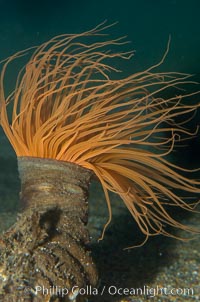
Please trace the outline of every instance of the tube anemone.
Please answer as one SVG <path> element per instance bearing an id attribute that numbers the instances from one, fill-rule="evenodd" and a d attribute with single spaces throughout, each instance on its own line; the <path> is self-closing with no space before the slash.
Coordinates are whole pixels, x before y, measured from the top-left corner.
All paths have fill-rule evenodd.
<path id="1" fill-rule="evenodd" d="M 28 256 L 32 271 L 38 269 L 37 259 L 46 259 L 41 275 L 33 274 L 34 278 L 29 283 L 34 292 L 30 294 L 38 301 L 34 291 L 35 284 L 40 281 L 56 285 L 55 259 L 48 259 L 52 253 L 59 259 L 63 260 L 68 270 L 62 270 L 60 277 L 64 279 L 71 291 L 73 285 L 83 286 L 97 283 L 97 276 L 92 261 L 87 253 L 87 241 L 79 236 L 82 232 L 74 230 L 77 223 L 86 224 L 87 220 L 84 215 L 73 212 L 70 229 L 71 236 L 76 233 L 72 241 L 79 251 L 74 254 L 67 246 L 71 239 L 64 237 L 62 225 L 68 223 L 67 213 L 73 205 L 73 200 L 82 194 L 80 200 L 80 212 L 85 211 L 85 193 L 81 193 L 82 185 L 87 192 L 90 179 L 87 173 L 96 175 L 103 188 L 109 211 L 109 219 L 104 229 L 103 234 L 112 217 L 109 192 L 114 192 L 120 196 L 146 238 L 152 235 L 163 234 L 169 236 L 175 236 L 166 229 L 166 225 L 185 230 L 195 232 L 191 227 L 183 225 L 172 217 L 166 210 L 166 204 L 193 211 L 194 204 L 188 203 L 175 192 L 179 190 L 196 195 L 200 193 L 199 181 L 184 177 L 181 172 L 186 170 L 171 163 L 164 158 L 173 150 L 176 141 L 183 134 L 192 135 L 182 125 L 175 122 L 176 117 L 195 111 L 198 106 L 181 104 L 181 100 L 190 94 L 179 95 L 169 98 L 160 97 L 168 88 L 175 88 L 190 82 L 188 74 L 173 72 L 156 72 L 156 68 L 161 65 L 167 53 L 168 49 L 159 63 L 143 71 L 116 79 L 112 75 L 120 72 L 110 63 L 115 57 L 127 60 L 132 57 L 133 52 L 113 52 L 109 49 L 125 44 L 123 38 L 106 39 L 102 31 L 110 27 L 102 24 L 91 30 L 77 35 L 60 35 L 35 48 L 19 52 L 5 60 L 2 68 L 0 81 L 1 125 L 17 155 L 22 185 L 21 200 L 25 209 L 23 213 L 23 226 L 29 222 L 29 226 L 21 236 L 28 237 L 29 232 L 36 239 L 35 252 Z M 32 50 L 32 55 L 26 66 L 20 70 L 14 91 L 7 97 L 4 93 L 4 79 L 8 65 L 20 57 L 28 54 Z M 64 185 L 66 194 L 60 203 L 60 195 L 52 196 L 55 189 L 53 184 L 59 173 L 53 173 L 60 164 L 67 165 L 67 172 L 62 171 L 62 178 L 55 182 L 60 184 L 64 180 L 66 174 L 69 185 Z M 17 223 L 9 234 L 4 235 L 4 242 L 12 250 L 16 249 L 11 242 L 20 231 Z M 30 225 L 30 216 L 36 226 L 40 227 L 40 231 L 45 233 L 44 237 L 35 236 Z M 82 266 L 76 270 L 74 260 L 67 260 L 60 254 L 63 249 Z M 53 176 L 46 180 L 42 165 L 49 167 Z M 6 281 L 17 283 L 5 273 L 8 268 L 4 264 L 1 270 L 6 277 Z M 92 271 L 87 270 L 82 259 L 86 256 Z M 59 236 L 67 241 L 67 245 L 59 245 Z M 12 117 L 9 123 L 8 109 L 12 105 Z M 86 183 L 79 175 L 85 171 Z M 88 235 L 83 225 L 83 237 Z M 39 246 L 43 248 L 43 257 L 41 250 L 37 251 Z M 55 224 L 53 212 L 56 218 L 59 222 Z M 49 264 L 48 270 L 52 270 L 51 274 L 45 270 Z M 21 283 L 24 275 L 20 272 Z M 21 298 L 13 301 L 25 301 Z M 72 200 L 68 197 L 74 193 Z M 70 182 L 70 172 L 73 176 Z M 19 246 L 17 256 L 19 259 Z M 162 134 L 168 134 L 165 138 Z M 55 240 L 57 245 L 53 247 Z M 32 174 L 28 173 L 31 168 Z M 40 170 L 41 176 L 37 175 Z"/>

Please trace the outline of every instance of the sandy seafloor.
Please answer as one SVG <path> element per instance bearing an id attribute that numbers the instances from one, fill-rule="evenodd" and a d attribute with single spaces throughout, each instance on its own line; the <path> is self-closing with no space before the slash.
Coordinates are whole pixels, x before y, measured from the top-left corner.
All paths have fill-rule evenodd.
<path id="1" fill-rule="evenodd" d="M 100 277 L 99 295 L 90 296 L 89 302 L 104 302 L 163 301 L 200 301 L 200 236 L 196 236 L 196 239 L 186 242 L 179 241 L 161 236 L 151 237 L 144 246 L 128 250 L 123 250 L 123 248 L 141 243 L 144 238 L 140 233 L 133 220 L 121 201 L 113 195 L 112 197 L 113 213 L 113 220 L 106 232 L 104 240 L 99 242 L 96 240 L 100 237 L 103 226 L 106 221 L 108 215 L 105 201 L 103 193 L 99 185 L 95 181 L 91 186 L 89 203 L 90 207 L 89 223 L 88 225 L 92 239 L 91 248 L 93 256 L 98 268 Z M 20 187 L 17 171 L 17 163 L 14 155 L 7 146 L 1 150 L 0 189 L 0 227 L 1 231 L 6 229 L 15 221 L 19 205 L 19 201 L 18 194 Z M 194 226 L 199 226 L 200 214 L 187 214 L 179 212 L 176 216 L 184 223 Z M 120 291 L 126 289 L 139 288 L 146 289 L 146 293 L 134 296 L 124 295 L 112 295 L 116 289 Z M 178 289 L 179 295 L 162 294 L 158 295 L 152 292 L 158 288 L 166 288 L 167 291 L 171 289 Z M 185 287 L 193 290 L 193 294 L 181 294 Z M 176 235 L 183 235 L 188 238 L 192 235 L 177 231 Z M 100 294 L 104 287 L 104 295 Z M 110 290 L 112 294 L 108 293 Z"/>

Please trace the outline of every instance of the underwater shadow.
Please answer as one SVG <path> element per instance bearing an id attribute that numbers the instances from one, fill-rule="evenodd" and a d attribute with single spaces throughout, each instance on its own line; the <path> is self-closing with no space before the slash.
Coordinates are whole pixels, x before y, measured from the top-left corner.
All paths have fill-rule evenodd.
<path id="1" fill-rule="evenodd" d="M 143 242 L 144 238 L 137 228 L 136 224 L 132 220 L 129 214 L 127 213 L 114 218 L 112 224 L 106 234 L 104 240 L 99 243 L 92 245 L 93 257 L 99 271 L 100 281 L 99 291 L 101 292 L 105 285 L 105 290 L 103 296 L 101 295 L 90 297 L 89 302 L 99 302 L 101 301 L 108 302 L 120 301 L 125 295 L 118 294 L 114 295 L 115 289 L 136 288 L 142 288 L 142 289 L 155 279 L 158 274 L 164 267 L 169 266 L 173 263 L 173 259 L 177 257 L 175 250 L 176 241 L 177 240 L 161 236 L 152 237 L 142 246 L 134 249 L 124 250 L 125 247 L 137 245 Z"/>

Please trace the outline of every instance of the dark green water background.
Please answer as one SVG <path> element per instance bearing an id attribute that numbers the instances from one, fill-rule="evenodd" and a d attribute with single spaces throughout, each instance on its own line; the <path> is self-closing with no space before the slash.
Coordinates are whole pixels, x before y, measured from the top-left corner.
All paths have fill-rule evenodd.
<path id="1" fill-rule="evenodd" d="M 172 35 L 172 40 L 170 53 L 166 62 L 166 66 L 175 70 L 185 71 L 193 73 L 199 73 L 198 65 L 200 50 L 200 30 L 199 21 L 200 1 L 196 0 L 125 0 L 121 1 L 117 0 L 108 0 L 94 1 L 90 0 L 82 1 L 63 0 L 57 1 L 37 0 L 33 1 L 21 0 L 0 0 L 0 58 L 4 58 L 18 50 L 26 48 L 32 45 L 37 45 L 55 35 L 62 33 L 74 33 L 87 30 L 107 19 L 109 23 L 119 21 L 119 24 L 109 31 L 121 35 L 127 35 L 132 42 L 132 48 L 137 50 L 132 69 L 153 64 L 161 55 L 165 48 L 169 35 Z"/>
<path id="2" fill-rule="evenodd" d="M 128 74 L 136 72 L 156 63 L 162 56 L 166 48 L 168 38 L 171 34 L 171 40 L 170 51 L 161 69 L 164 71 L 180 71 L 195 74 L 195 79 L 200 80 L 200 68 L 199 64 L 200 54 L 200 26 L 199 22 L 200 0 L 125 0 L 121 1 L 117 0 L 107 0 L 96 1 L 88 0 L 84 1 L 60 0 L 56 1 L 38 0 L 33 1 L 21 0 L 0 0 L 0 60 L 5 58 L 18 51 L 34 45 L 38 45 L 43 42 L 56 35 L 64 33 L 78 33 L 90 29 L 105 20 L 111 23 L 116 21 L 120 22 L 108 31 L 115 37 L 127 35 L 127 39 L 131 41 L 128 49 L 136 49 L 135 55 L 132 59 L 124 68 L 124 72 Z M 0 128 L 0 152 L 1 174 L 4 169 L 8 175 L 7 169 L 14 157 L 14 154 L 9 146 Z M 199 138 L 190 142 L 191 147 L 186 151 L 183 150 L 181 156 L 178 156 L 178 163 L 181 157 L 186 164 L 195 166 L 199 158 L 200 151 Z M 8 81 L 6 85 L 6 89 L 12 89 L 16 77 L 15 64 L 10 71 Z M 0 183 L 0 193 L 6 189 L 10 190 L 10 186 L 4 178 L 6 174 L 3 172 Z M 190 127 L 194 128 L 200 119 L 198 113 Z M 200 97 L 196 97 L 195 101 L 200 103 Z M 9 160 L 9 164 L 4 162 Z"/>

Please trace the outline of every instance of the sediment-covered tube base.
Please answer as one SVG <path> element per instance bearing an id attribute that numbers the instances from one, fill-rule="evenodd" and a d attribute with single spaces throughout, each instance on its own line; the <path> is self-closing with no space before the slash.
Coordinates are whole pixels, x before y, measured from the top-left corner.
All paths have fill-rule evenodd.
<path id="1" fill-rule="evenodd" d="M 87 197 L 88 199 L 88 188 L 91 176 L 91 171 L 72 163 L 46 159 L 27 157 L 18 157 L 18 166 L 21 183 L 21 189 L 20 198 L 23 210 L 19 216 L 17 221 L 6 233 L 2 235 L 0 249 L 0 301 L 11 302 L 21 302 L 84 301 L 84 297 L 78 294 L 78 289 L 86 287 L 88 285 L 96 286 L 98 277 L 94 263 L 88 250 L 89 236 L 86 226 L 87 222 L 88 210 Z M 62 290 L 66 290 L 64 296 Z"/>

